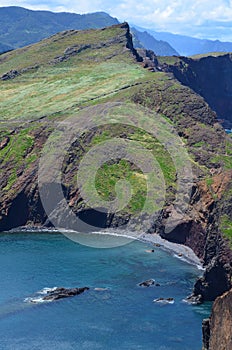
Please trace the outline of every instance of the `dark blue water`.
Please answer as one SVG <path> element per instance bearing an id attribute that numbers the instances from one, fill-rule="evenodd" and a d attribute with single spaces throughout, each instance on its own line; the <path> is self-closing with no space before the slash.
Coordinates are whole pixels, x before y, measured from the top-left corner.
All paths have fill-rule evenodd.
<path id="1" fill-rule="evenodd" d="M 60 350 L 82 349 L 127 350 L 137 349 L 150 350 L 201 350 L 201 325 L 202 319 L 208 316 L 210 311 L 210 305 L 192 306 L 187 304 L 182 301 L 191 291 L 195 278 L 199 275 L 199 271 L 194 267 L 175 258 L 158 248 L 151 255 L 145 251 L 151 247 L 139 242 L 133 242 L 121 247 L 110 249 L 96 249 L 80 245 L 69 240 L 60 234 L 37 234 L 17 233 L 13 234 L 1 234 L 0 239 L 0 255 L 1 277 L 0 300 L 0 349 L 9 350 L 51 350 L 55 349 Z M 74 287 L 90 286 L 90 290 L 78 296 L 49 303 L 37 304 L 24 303 L 24 299 L 33 295 L 42 288 L 55 286 Z M 139 282 L 152 278 L 162 285 L 159 287 L 143 288 L 136 286 Z M 173 297 L 176 302 L 171 305 L 158 305 L 152 300 L 160 297 Z M 108 287 L 107 291 L 95 291 L 94 287 Z"/>

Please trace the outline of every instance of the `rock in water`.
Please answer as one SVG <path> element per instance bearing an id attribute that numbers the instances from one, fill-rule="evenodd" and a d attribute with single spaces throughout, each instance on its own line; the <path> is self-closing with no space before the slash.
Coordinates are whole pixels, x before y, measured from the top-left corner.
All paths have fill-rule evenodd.
<path id="1" fill-rule="evenodd" d="M 155 281 L 152 279 L 148 279 L 150 280 L 147 280 L 143 282 L 139 283 L 139 286 L 144 287 L 149 287 L 155 284 Z"/>
<path id="2" fill-rule="evenodd" d="M 191 294 L 193 295 L 188 296 L 184 301 L 190 304 L 195 305 L 199 305 L 203 303 L 203 299 L 202 295 L 197 295 Z"/>
<path id="3" fill-rule="evenodd" d="M 65 288 L 61 287 L 59 288 L 55 288 L 57 289 L 47 292 L 47 293 L 42 299 L 46 301 L 52 301 L 64 298 L 70 297 L 81 294 L 82 293 L 89 289 L 88 287 L 78 288 Z"/>

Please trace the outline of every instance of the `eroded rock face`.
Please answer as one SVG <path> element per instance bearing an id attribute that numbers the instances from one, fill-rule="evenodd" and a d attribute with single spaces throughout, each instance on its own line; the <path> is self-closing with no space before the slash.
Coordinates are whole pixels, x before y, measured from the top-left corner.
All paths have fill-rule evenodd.
<path id="1" fill-rule="evenodd" d="M 226 268 L 222 263 L 217 260 L 215 262 L 213 261 L 207 268 L 203 277 L 198 280 L 195 285 L 194 290 L 194 295 L 201 295 L 202 297 L 202 301 L 206 300 L 207 301 L 213 301 L 219 296 L 230 289 L 231 284 L 230 283 L 230 279 L 227 273 Z"/>
<path id="2" fill-rule="evenodd" d="M 171 70 L 179 81 L 188 86 L 201 95 L 209 104 L 213 110 L 215 110 L 220 118 L 224 120 L 226 126 L 231 127 L 232 123 L 232 54 L 226 54 L 219 57 L 210 56 L 199 59 L 194 59 L 183 57 L 181 57 L 181 61 L 171 66 Z"/>
<path id="3" fill-rule="evenodd" d="M 220 227 L 220 221 L 222 216 L 231 211 L 231 199 L 226 195 L 231 192 L 232 172 L 215 175 L 212 179 L 212 183 L 210 188 L 204 180 L 198 182 L 192 193 L 191 206 L 189 211 L 185 218 L 174 230 L 169 233 L 164 232 L 165 219 L 169 214 L 168 207 L 163 217 L 159 230 L 162 237 L 172 242 L 185 244 L 194 250 L 194 251 L 201 260 L 205 268 L 205 271 L 202 277 L 198 279 L 194 287 L 193 295 L 189 296 L 189 301 L 196 304 L 206 301 L 213 301 L 232 287 L 231 283 L 232 269 L 232 253 L 229 245 L 223 236 Z"/>
<path id="4" fill-rule="evenodd" d="M 232 288 L 230 291 L 219 297 L 215 300 L 213 307 L 212 314 L 209 320 L 204 320 L 203 325 L 203 350 L 232 350 Z"/>
<path id="5" fill-rule="evenodd" d="M 203 343 L 203 349 L 201 350 L 208 350 L 209 348 L 210 332 L 210 320 L 208 319 L 204 319 L 202 323 L 202 327 Z"/>

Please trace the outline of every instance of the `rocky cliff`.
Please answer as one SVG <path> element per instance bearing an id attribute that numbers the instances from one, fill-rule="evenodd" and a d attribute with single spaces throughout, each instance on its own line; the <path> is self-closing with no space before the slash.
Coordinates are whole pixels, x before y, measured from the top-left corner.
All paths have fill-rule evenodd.
<path id="1" fill-rule="evenodd" d="M 232 306 L 232 289 L 230 291 L 217 298 L 213 306 L 212 313 L 210 319 L 204 320 L 203 327 L 203 350 L 230 350 L 232 347 Z"/>
<path id="2" fill-rule="evenodd" d="M 231 209 L 232 177 L 231 164 L 227 163 L 228 157 L 223 150 L 226 141 L 231 142 L 217 122 L 216 116 L 205 102 L 191 90 L 181 87 L 175 89 L 175 96 L 169 86 L 170 82 L 161 87 L 156 85 L 138 88 L 138 92 L 133 97 L 135 101 L 155 109 L 169 117 L 172 121 L 177 121 L 176 128 L 179 134 L 184 138 L 189 150 L 193 156 L 196 163 L 194 167 L 195 182 L 192 188 L 191 203 L 190 207 L 182 221 L 175 229 L 168 233 L 165 232 L 165 225 L 171 214 L 173 202 L 166 202 L 160 221 L 156 223 L 155 229 L 164 238 L 172 242 L 185 244 L 191 247 L 201 259 L 206 269 L 203 277 L 196 282 L 193 295 L 193 300 L 212 300 L 231 288 L 232 259 L 231 244 L 223 229 L 222 218 L 227 217 L 227 226 L 231 221 Z M 215 156 L 215 151 L 221 153 L 220 157 Z M 209 173 L 205 172 L 205 168 L 209 168 Z"/>
<path id="3" fill-rule="evenodd" d="M 201 56 L 194 58 L 188 58 L 184 57 L 176 58 L 176 62 L 169 65 L 169 69 L 180 82 L 190 87 L 197 93 L 204 97 L 204 98 L 213 110 L 217 113 L 218 117 L 223 121 L 224 125 L 230 128 L 232 127 L 232 56 L 229 52 L 228 54 L 216 54 Z"/>

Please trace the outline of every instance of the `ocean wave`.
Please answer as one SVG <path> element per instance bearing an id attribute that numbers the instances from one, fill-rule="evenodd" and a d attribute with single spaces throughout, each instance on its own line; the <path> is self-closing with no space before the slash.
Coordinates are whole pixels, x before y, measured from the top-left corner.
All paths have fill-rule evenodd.
<path id="1" fill-rule="evenodd" d="M 28 297 L 24 299 L 24 302 L 29 303 L 33 303 L 37 304 L 49 302 L 52 300 L 44 300 L 42 296 L 40 297 Z M 41 295 L 46 295 L 50 292 L 52 292 L 56 290 L 57 290 L 58 287 L 54 287 L 50 288 L 48 287 L 46 287 L 41 290 L 39 290 L 39 291 L 35 293 Z"/>
<path id="2" fill-rule="evenodd" d="M 53 291 L 57 290 L 58 287 L 56 287 L 50 288 L 46 287 L 41 290 L 36 293 L 38 294 L 45 295 L 49 293 L 49 292 L 53 292 Z"/>
<path id="3" fill-rule="evenodd" d="M 178 259 L 182 261 L 187 263 L 194 264 L 197 268 L 199 270 L 203 271 L 205 270 L 203 266 L 199 264 L 196 263 L 187 257 L 186 256 L 173 253 L 173 256 Z"/>
<path id="4" fill-rule="evenodd" d="M 37 304 L 51 302 L 51 300 L 44 300 L 43 297 L 28 297 L 24 299 L 24 302 L 27 303 L 32 303 Z"/>
<path id="5" fill-rule="evenodd" d="M 172 298 L 167 299 L 161 298 L 157 298 L 159 299 L 154 299 L 153 302 L 155 303 L 164 304 L 162 305 L 170 304 L 174 304 L 174 299 Z"/>
<path id="6" fill-rule="evenodd" d="M 54 228 L 43 227 L 29 226 L 22 226 L 20 227 L 14 228 L 6 232 L 7 233 L 41 233 L 59 233 L 60 231 L 58 229 Z"/>

